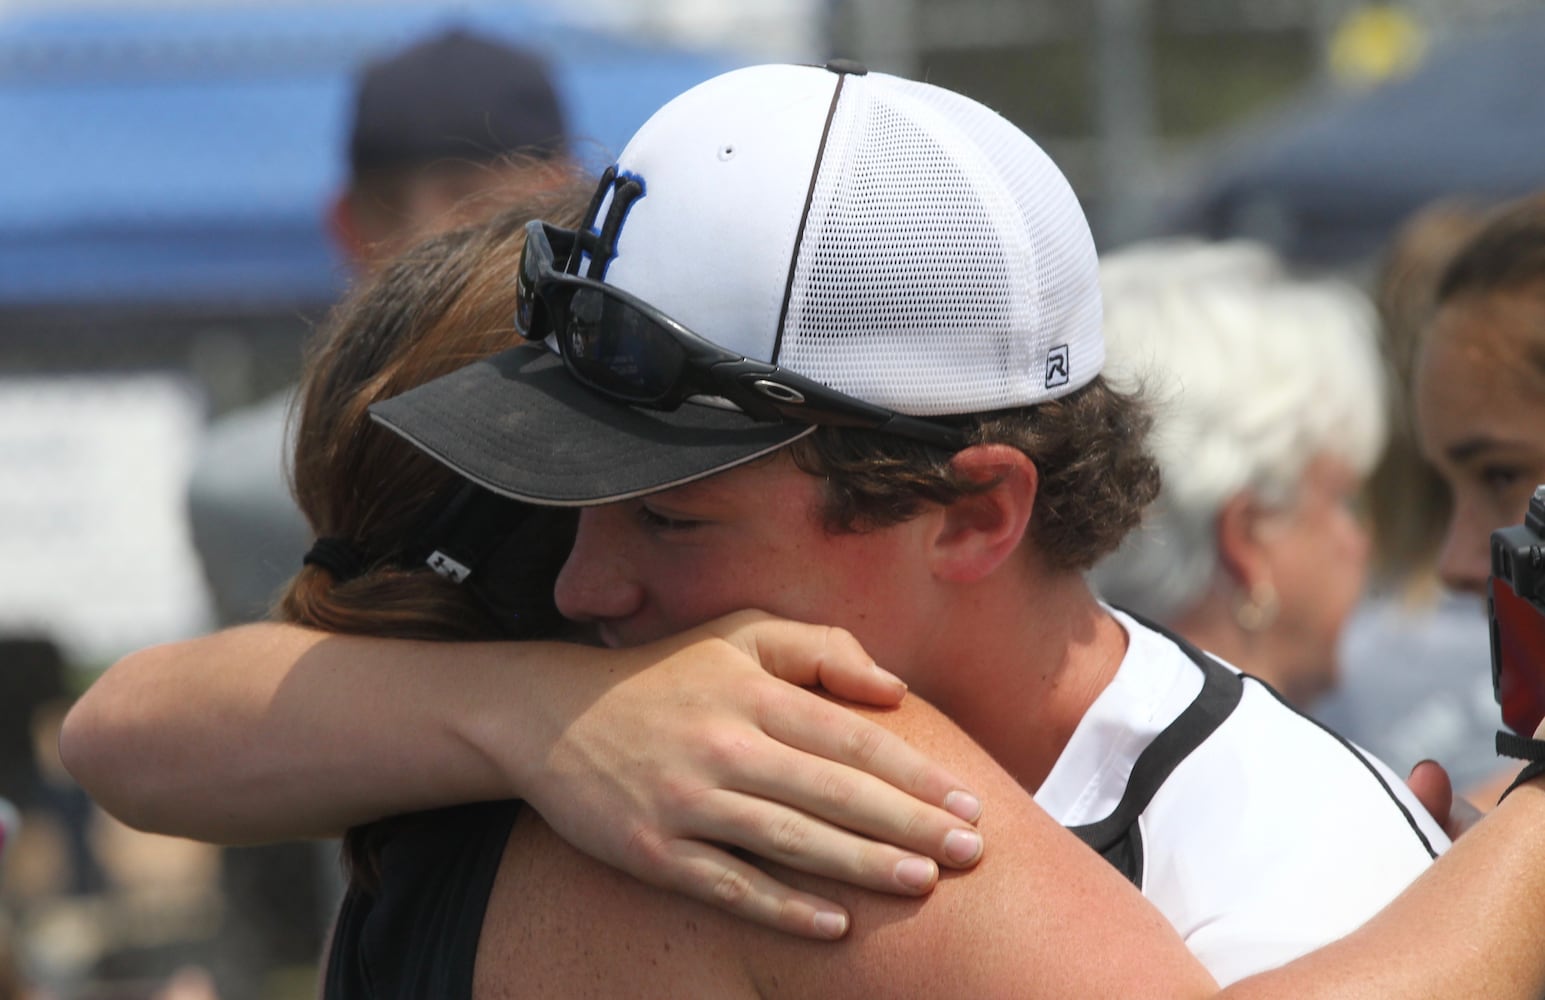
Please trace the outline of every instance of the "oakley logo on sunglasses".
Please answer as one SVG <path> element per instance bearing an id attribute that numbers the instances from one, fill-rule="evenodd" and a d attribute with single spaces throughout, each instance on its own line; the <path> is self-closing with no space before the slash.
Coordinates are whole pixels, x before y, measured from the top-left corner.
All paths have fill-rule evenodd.
<path id="1" fill-rule="evenodd" d="M 797 390 L 779 383 L 764 379 L 758 379 L 750 383 L 753 388 L 770 398 L 784 403 L 800 404 L 805 402 L 805 397 Z"/>

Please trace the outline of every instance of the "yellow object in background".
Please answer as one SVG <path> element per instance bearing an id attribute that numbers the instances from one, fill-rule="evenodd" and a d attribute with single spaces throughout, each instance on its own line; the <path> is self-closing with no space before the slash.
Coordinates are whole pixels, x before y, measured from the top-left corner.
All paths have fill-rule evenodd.
<path id="1" fill-rule="evenodd" d="M 1348 14 L 1336 30 L 1330 42 L 1329 64 L 1334 76 L 1343 83 L 1363 86 L 1375 84 L 1389 78 L 1407 74 L 1419 64 L 1426 50 L 1427 32 L 1409 11 L 1393 3 L 1376 3 L 1364 6 Z"/>

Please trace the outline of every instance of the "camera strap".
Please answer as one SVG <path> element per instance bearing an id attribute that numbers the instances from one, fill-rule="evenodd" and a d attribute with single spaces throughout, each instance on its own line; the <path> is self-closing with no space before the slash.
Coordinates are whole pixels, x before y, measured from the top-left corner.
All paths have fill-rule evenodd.
<path id="1" fill-rule="evenodd" d="M 1545 740 L 1523 737 L 1507 731 L 1497 731 L 1496 736 L 1496 747 L 1498 754 L 1523 760 L 1528 762 L 1518 775 L 1498 799 L 1499 803 L 1519 785 L 1545 773 Z"/>

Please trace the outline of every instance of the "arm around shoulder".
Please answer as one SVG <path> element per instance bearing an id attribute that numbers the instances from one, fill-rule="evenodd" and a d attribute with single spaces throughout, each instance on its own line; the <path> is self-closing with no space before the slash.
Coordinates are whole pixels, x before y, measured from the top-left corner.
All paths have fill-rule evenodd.
<path id="1" fill-rule="evenodd" d="M 506 783 L 487 759 L 455 736 L 454 719 L 486 702 L 496 654 L 487 644 L 463 646 L 331 635 L 287 624 L 262 623 L 141 650 L 114 663 L 80 698 L 65 720 L 59 752 L 72 774 L 107 811 L 139 829 L 218 842 L 245 843 L 337 834 L 351 825 L 397 812 L 508 795 Z"/>
<path id="2" fill-rule="evenodd" d="M 722 905 L 744 917 L 828 941 L 841 929 L 841 915 L 764 877 L 738 897 L 721 893 L 749 868 L 718 846 L 729 841 L 757 854 L 882 890 L 916 896 L 932 887 L 899 879 L 897 863 L 918 851 L 946 864 L 970 866 L 946 848 L 951 832 L 968 827 L 979 806 L 948 771 L 885 731 L 783 678 L 886 703 L 904 693 L 845 632 L 742 612 L 647 646 L 618 651 L 554 642 L 438 643 L 327 634 L 279 624 L 252 625 L 135 653 L 111 667 L 73 710 L 60 745 L 67 767 L 112 814 L 141 829 L 233 844 L 331 834 L 383 816 L 460 803 L 519 797 L 531 800 L 569 842 L 645 881 Z M 789 823 L 809 830 L 812 815 L 831 821 L 790 849 Z"/>

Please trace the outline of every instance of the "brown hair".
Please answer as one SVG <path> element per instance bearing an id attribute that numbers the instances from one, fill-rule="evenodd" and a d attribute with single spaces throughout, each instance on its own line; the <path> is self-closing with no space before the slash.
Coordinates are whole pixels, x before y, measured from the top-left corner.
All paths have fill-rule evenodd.
<path id="1" fill-rule="evenodd" d="M 1545 196 L 1538 195 L 1507 204 L 1490 217 L 1485 226 L 1456 253 L 1443 272 L 1437 286 L 1436 303 L 1441 305 L 1459 297 L 1503 291 L 1516 291 L 1545 284 Z"/>
<path id="2" fill-rule="evenodd" d="M 526 221 L 539 216 L 563 225 L 576 225 L 594 185 L 576 176 L 569 183 L 505 208 L 484 223 L 449 231 L 416 245 L 364 281 L 333 311 L 308 357 L 299 395 L 291 483 L 294 496 L 316 536 L 346 541 L 365 558 L 364 572 L 341 582 L 320 565 L 303 566 L 278 599 L 274 614 L 279 619 L 328 631 L 435 640 L 485 639 L 509 635 L 511 623 L 498 620 L 463 589 L 424 566 L 420 551 L 434 521 L 462 485 L 461 477 L 370 420 L 369 406 L 519 342 L 513 328 L 516 280 Z M 388 827 L 374 824 L 350 831 L 343 848 L 352 878 L 367 887 L 376 883 L 377 833 Z"/>
<path id="3" fill-rule="evenodd" d="M 1402 225 L 1387 249 L 1381 264 L 1374 296 L 1379 318 L 1380 347 L 1386 364 L 1390 434 L 1385 451 L 1369 476 L 1366 492 L 1372 547 L 1372 570 L 1375 581 L 1408 589 L 1414 598 L 1428 598 L 1436 593 L 1433 571 L 1449 514 L 1450 500 L 1446 483 L 1420 452 L 1416 436 L 1411 388 L 1421 334 L 1436 310 L 1438 283 L 1456 252 L 1481 229 L 1486 217 L 1482 205 L 1447 199 L 1420 210 Z"/>
<path id="4" fill-rule="evenodd" d="M 1139 396 L 1112 388 L 1101 376 L 1063 398 L 1031 407 L 973 415 L 966 424 L 970 444 L 1005 444 L 1018 448 L 1036 463 L 1040 479 L 1029 531 L 1039 557 L 1050 570 L 1084 571 L 1118 546 L 1159 492 L 1160 468 L 1145 446 L 1153 418 Z M 827 479 L 824 518 L 828 531 L 850 532 L 896 524 L 916 515 L 925 504 L 946 504 L 992 487 L 964 479 L 951 468 L 948 455 L 906 439 L 870 432 L 824 427 L 790 445 L 793 459 L 802 470 Z"/>

